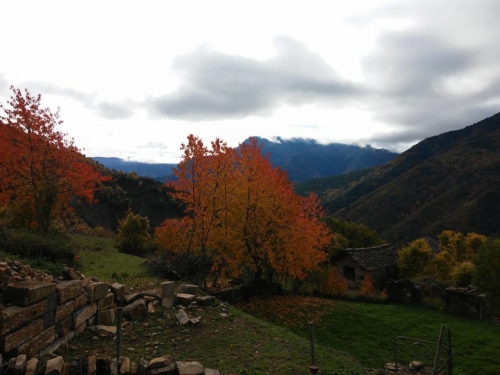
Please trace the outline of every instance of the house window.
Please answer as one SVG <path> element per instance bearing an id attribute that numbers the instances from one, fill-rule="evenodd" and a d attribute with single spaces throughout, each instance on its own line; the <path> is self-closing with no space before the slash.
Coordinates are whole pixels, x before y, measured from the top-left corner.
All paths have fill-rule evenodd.
<path id="1" fill-rule="evenodd" d="M 343 266 L 343 274 L 344 278 L 351 281 L 355 281 L 355 269 L 352 267 Z"/>

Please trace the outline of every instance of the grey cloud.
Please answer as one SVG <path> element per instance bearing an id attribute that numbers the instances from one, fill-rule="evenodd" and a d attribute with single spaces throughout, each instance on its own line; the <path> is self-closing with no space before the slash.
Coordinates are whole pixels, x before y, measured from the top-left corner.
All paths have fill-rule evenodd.
<path id="1" fill-rule="evenodd" d="M 387 33 L 381 36 L 375 49 L 364 61 L 364 68 L 368 79 L 367 84 L 376 95 L 371 96 L 368 106 L 374 119 L 393 128 L 393 132 L 375 135 L 372 140 L 379 144 L 416 142 L 429 136 L 466 126 L 492 115 L 500 109 L 488 103 L 500 97 L 500 78 L 493 80 L 481 90 L 457 93 L 448 92 L 442 84 L 448 80 L 464 76 L 474 80 L 476 72 L 486 67 L 472 48 L 453 46 L 452 42 L 430 35 L 426 32 L 412 31 Z M 478 75 L 477 80 L 482 80 Z"/>
<path id="2" fill-rule="evenodd" d="M 275 40 L 277 51 L 276 56 L 264 61 L 238 56 L 233 56 L 213 51 L 206 47 L 202 47 L 187 55 L 178 58 L 174 63 L 173 68 L 184 81 L 177 91 L 163 96 L 148 99 L 147 104 L 154 113 L 161 116 L 195 121 L 234 118 L 241 118 L 251 115 L 268 115 L 276 108 L 285 104 L 299 105 L 310 103 L 326 104 L 334 106 L 344 105 L 350 98 L 358 97 L 364 94 L 363 90 L 356 85 L 343 79 L 318 55 L 311 52 L 301 43 L 290 38 L 280 37 Z"/>
<path id="3" fill-rule="evenodd" d="M 129 101 L 125 102 L 118 102 L 114 103 L 105 101 L 103 102 L 99 102 L 96 107 L 98 112 L 102 117 L 113 120 L 120 119 L 126 119 L 132 117 L 134 113 L 135 104 Z"/>

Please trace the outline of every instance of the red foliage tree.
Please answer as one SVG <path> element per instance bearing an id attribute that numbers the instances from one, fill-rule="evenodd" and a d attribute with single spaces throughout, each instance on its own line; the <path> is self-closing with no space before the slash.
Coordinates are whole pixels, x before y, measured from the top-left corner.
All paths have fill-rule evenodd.
<path id="1" fill-rule="evenodd" d="M 278 275 L 302 279 L 325 258 L 324 250 L 331 240 L 327 226 L 320 219 L 323 215 L 318 199 L 314 196 L 303 198 L 294 193 L 286 174 L 270 164 L 268 157 L 264 156 L 256 140 L 241 145 L 237 152 L 218 139 L 212 143 L 210 151 L 199 138 L 189 135 L 187 144 L 183 144 L 184 158 L 174 173 L 178 180 L 171 185 L 176 190 L 175 197 L 185 202 L 187 215 L 183 220 L 168 219 L 156 231 L 157 241 L 164 247 L 177 252 L 195 252 L 212 265 L 213 271 L 222 272 L 232 276 L 239 276 L 243 270 L 253 272 L 255 279 L 266 275 Z"/>
<path id="2" fill-rule="evenodd" d="M 21 202 L 30 208 L 30 216 L 28 222 L 36 222 L 44 233 L 50 232 L 52 221 L 56 215 L 69 207 L 70 200 L 75 196 L 91 202 L 94 198 L 94 192 L 100 183 L 109 178 L 101 176 L 93 166 L 86 162 L 73 140 L 67 141 L 64 134 L 55 129 L 61 122 L 58 110 L 54 113 L 48 108 L 41 108 L 41 95 L 33 96 L 26 89 L 24 93 L 20 90 L 11 87 L 13 94 L 7 103 L 9 106 L 0 105 L 4 113 L 0 118 L 0 168 L 2 176 L 0 182 L 0 203 Z"/>

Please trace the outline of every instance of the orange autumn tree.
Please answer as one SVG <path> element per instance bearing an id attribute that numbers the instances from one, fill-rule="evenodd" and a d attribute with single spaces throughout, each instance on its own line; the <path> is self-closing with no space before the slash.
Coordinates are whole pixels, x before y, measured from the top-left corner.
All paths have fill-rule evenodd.
<path id="1" fill-rule="evenodd" d="M 320 219 L 323 215 L 318 199 L 313 196 L 305 198 L 295 194 L 285 173 L 271 166 L 268 158 L 261 154 L 261 148 L 254 139 L 240 146 L 238 152 L 218 139 L 212 143 L 209 151 L 199 138 L 189 135 L 187 144 L 183 144 L 184 158 L 174 173 L 178 179 L 172 185 L 176 192 L 174 196 L 186 205 L 186 216 L 182 219 L 167 219 L 155 232 L 156 239 L 163 248 L 180 253 L 188 252 L 200 256 L 205 265 L 209 264 L 217 275 L 221 273 L 235 277 L 245 273 L 252 273 L 254 280 L 262 277 L 285 276 L 303 280 L 308 272 L 316 268 L 325 258 L 324 248 L 330 243 L 329 230 Z"/>
<path id="2" fill-rule="evenodd" d="M 98 185 L 107 178 L 101 176 L 95 168 L 86 162 L 84 157 L 72 141 L 67 141 L 64 134 L 55 129 L 61 122 L 58 111 L 53 113 L 49 108 L 41 108 L 41 95 L 33 96 L 26 89 L 24 93 L 20 90 L 10 87 L 13 93 L 7 106 L 0 104 L 0 108 L 4 113 L 0 118 L 0 168 L 2 176 L 0 182 L 0 204 L 11 203 L 28 207 L 28 226 L 35 222 L 44 233 L 49 233 L 54 218 L 69 207 L 70 201 L 74 196 L 92 202 L 94 192 Z"/>

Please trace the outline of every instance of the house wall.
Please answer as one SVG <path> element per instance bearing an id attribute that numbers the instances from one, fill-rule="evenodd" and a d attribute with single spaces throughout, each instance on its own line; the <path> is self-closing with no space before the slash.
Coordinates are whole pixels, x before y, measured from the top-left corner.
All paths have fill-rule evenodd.
<path id="1" fill-rule="evenodd" d="M 340 275 L 344 275 L 343 274 L 344 267 L 349 267 L 354 268 L 355 272 L 355 281 L 348 280 L 350 288 L 356 289 L 360 287 L 363 281 L 366 274 L 371 273 L 372 278 L 375 284 L 375 285 L 379 285 L 384 284 L 391 275 L 397 275 L 397 267 L 395 266 L 386 267 L 370 271 L 367 271 L 362 268 L 348 256 L 343 256 L 343 257 L 335 261 L 334 265 L 337 269 Z"/>

